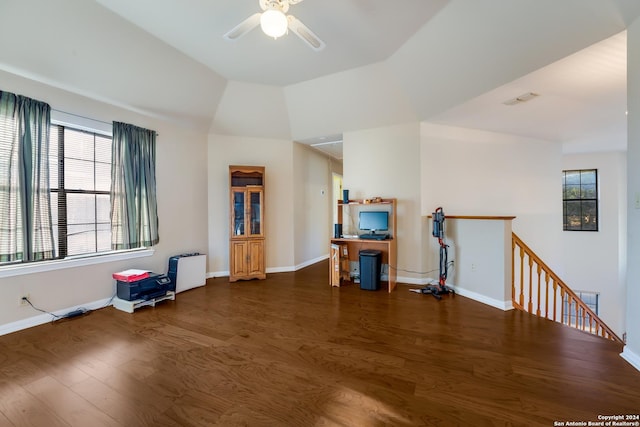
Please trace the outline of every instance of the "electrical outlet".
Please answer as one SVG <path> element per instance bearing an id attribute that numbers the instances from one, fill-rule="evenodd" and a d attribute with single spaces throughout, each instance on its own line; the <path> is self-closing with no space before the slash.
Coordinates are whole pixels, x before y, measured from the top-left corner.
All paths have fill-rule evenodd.
<path id="1" fill-rule="evenodd" d="M 356 262 L 352 261 L 350 263 L 350 271 L 351 275 L 359 276 L 359 262 L 355 261 Z"/>
<path id="2" fill-rule="evenodd" d="M 31 294 L 27 293 L 23 295 L 22 295 L 20 299 L 20 306 L 27 306 L 29 305 L 26 299 L 30 299 L 30 295 Z"/>
<path id="3" fill-rule="evenodd" d="M 474 273 L 477 269 L 477 265 L 474 263 L 472 263 L 471 266 L 471 271 L 474 271 Z"/>

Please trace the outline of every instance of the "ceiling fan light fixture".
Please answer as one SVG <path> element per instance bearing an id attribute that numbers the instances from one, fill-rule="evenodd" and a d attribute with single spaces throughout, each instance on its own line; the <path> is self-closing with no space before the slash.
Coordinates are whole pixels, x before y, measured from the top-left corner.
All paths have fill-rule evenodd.
<path id="1" fill-rule="evenodd" d="M 260 20 L 261 30 L 267 35 L 276 39 L 286 33 L 288 26 L 288 21 L 286 15 L 281 10 L 275 9 L 269 9 L 262 13 Z"/>
<path id="2" fill-rule="evenodd" d="M 251 15 L 223 35 L 224 40 L 233 41 L 238 39 L 260 25 L 265 34 L 276 39 L 291 31 L 312 49 L 318 52 L 324 49 L 326 45 L 318 36 L 299 20 L 292 15 L 287 15 L 290 6 L 301 2 L 304 0 L 258 0 L 262 12 L 257 12 Z"/>

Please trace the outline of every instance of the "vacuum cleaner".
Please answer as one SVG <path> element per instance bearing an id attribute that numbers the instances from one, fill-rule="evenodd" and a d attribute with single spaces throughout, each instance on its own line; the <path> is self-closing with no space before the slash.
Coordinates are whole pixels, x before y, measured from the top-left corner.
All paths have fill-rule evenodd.
<path id="1" fill-rule="evenodd" d="M 439 245 L 439 279 L 437 285 L 428 285 L 420 289 L 420 293 L 433 295 L 438 300 L 442 299 L 442 295 L 451 294 L 456 294 L 452 287 L 446 286 L 448 259 L 448 246 L 444 241 L 444 228 L 445 215 L 442 207 L 438 207 L 432 214 L 433 229 L 432 233 L 433 237 L 437 238 Z"/>

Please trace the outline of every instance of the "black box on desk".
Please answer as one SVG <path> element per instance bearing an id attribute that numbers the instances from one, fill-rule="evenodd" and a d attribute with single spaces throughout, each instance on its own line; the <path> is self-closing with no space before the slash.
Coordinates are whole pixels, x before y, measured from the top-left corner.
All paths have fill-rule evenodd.
<path id="1" fill-rule="evenodd" d="M 143 279 L 131 282 L 117 281 L 117 297 L 124 300 L 131 301 L 143 299 L 147 300 L 161 296 L 166 295 L 167 291 L 175 291 L 175 285 L 167 275 L 161 274 L 150 273 L 148 277 Z"/>
<path id="2" fill-rule="evenodd" d="M 382 251 L 378 250 L 374 250 L 368 249 L 359 251 L 360 279 L 360 288 L 364 290 L 379 290 L 380 286 L 381 266 Z"/>

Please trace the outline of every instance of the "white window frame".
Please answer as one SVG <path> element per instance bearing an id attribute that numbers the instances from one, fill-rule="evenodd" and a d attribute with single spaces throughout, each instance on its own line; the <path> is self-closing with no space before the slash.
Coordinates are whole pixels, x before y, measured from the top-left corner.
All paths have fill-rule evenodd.
<path id="1" fill-rule="evenodd" d="M 581 323 L 582 319 L 578 317 L 578 311 L 577 304 L 569 306 L 568 301 L 568 294 L 565 294 L 562 301 L 563 307 L 563 323 L 573 325 L 579 328 L 584 327 Z M 576 290 L 574 292 L 582 302 L 590 308 L 594 312 L 596 316 L 599 316 L 600 300 L 600 293 L 595 291 Z M 586 296 L 591 298 L 595 298 L 595 304 L 587 302 L 582 298 Z M 571 308 L 575 308 L 575 312 L 571 313 Z"/>

